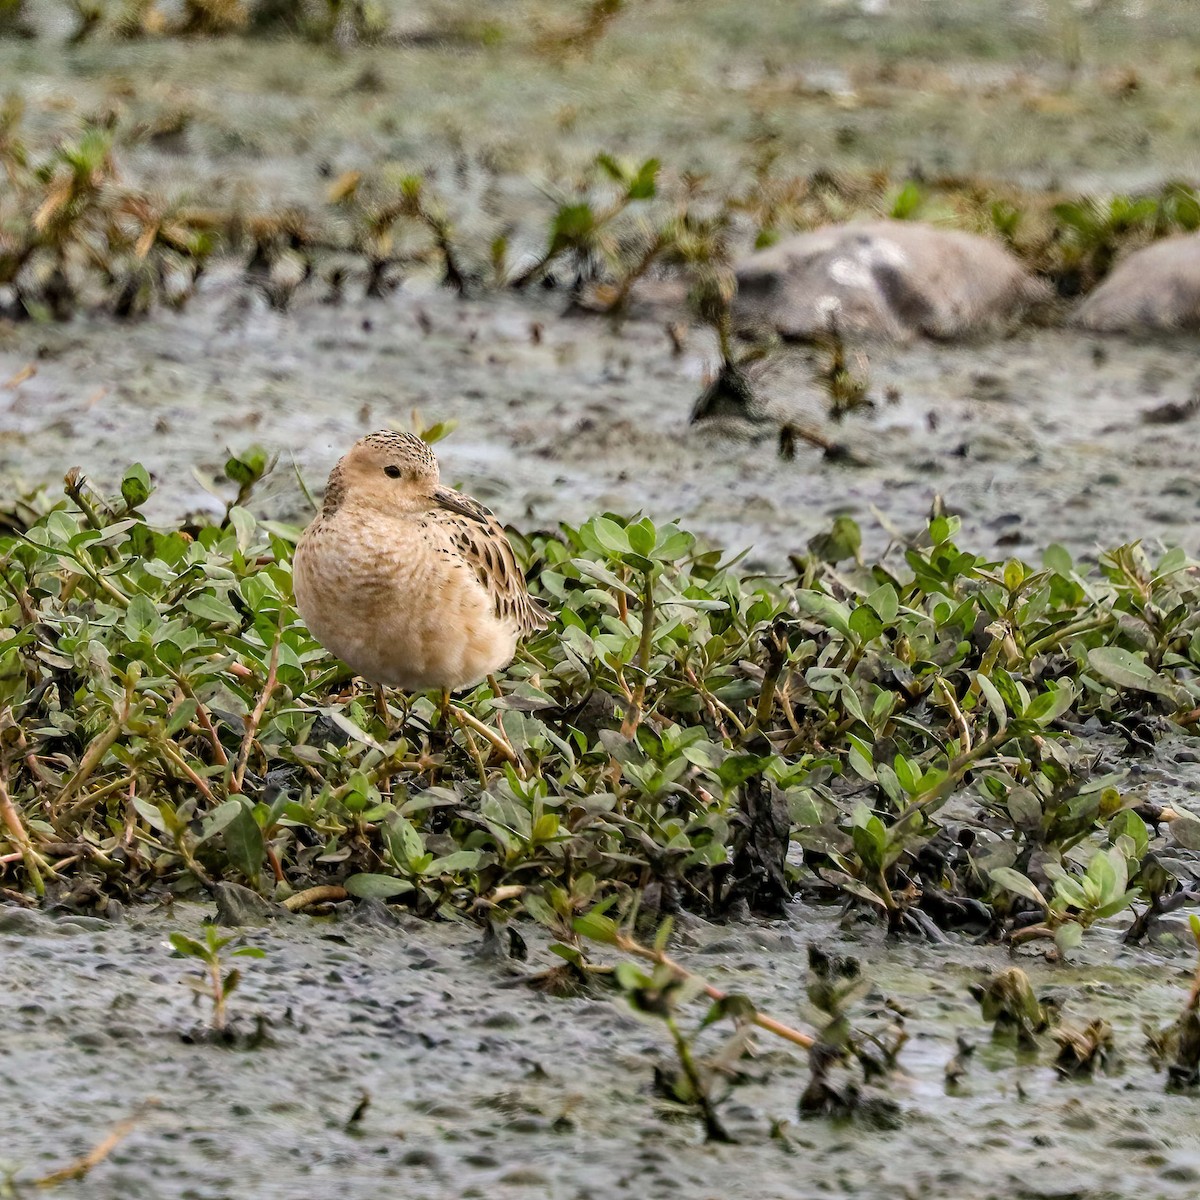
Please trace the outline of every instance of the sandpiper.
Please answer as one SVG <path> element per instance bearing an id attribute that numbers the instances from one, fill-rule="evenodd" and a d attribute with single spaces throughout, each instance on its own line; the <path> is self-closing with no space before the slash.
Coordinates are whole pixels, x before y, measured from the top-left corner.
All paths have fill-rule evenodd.
<path id="1" fill-rule="evenodd" d="M 519 640 L 546 626 L 549 617 L 541 602 L 531 597 L 509 541 L 494 514 L 473 499 L 440 484 L 438 461 L 427 444 L 413 434 L 381 431 L 360 439 L 330 473 L 322 511 L 302 534 L 294 556 L 293 574 L 296 603 L 311 632 L 323 645 L 368 681 L 409 691 L 438 688 L 445 694 L 475 684 L 511 662 Z"/>

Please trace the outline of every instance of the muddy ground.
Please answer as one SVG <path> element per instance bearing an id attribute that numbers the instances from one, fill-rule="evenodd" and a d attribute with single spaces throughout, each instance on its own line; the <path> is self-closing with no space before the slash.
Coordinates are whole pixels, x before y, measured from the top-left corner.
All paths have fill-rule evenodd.
<path id="1" fill-rule="evenodd" d="M 0 330 L 0 376 L 11 378 L 31 363 L 37 374 L 0 393 L 0 471 L 29 485 L 79 464 L 100 485 L 113 486 L 130 460 L 141 459 L 159 482 L 154 513 L 170 520 L 186 509 L 218 505 L 198 484 L 192 469 L 218 476 L 227 453 L 258 441 L 280 455 L 280 465 L 255 504 L 263 514 L 304 522 L 309 512 L 290 464 L 317 490 L 336 457 L 362 433 L 392 423 L 406 427 L 414 408 L 428 421 L 458 419 L 458 431 L 439 447 L 445 478 L 460 482 L 514 524 L 526 527 L 581 521 L 597 511 L 648 511 L 656 520 L 677 519 L 727 549 L 752 548 L 751 565 L 774 570 L 840 512 L 859 519 L 875 551 L 887 540 L 873 507 L 904 532 L 919 530 L 935 493 L 964 518 L 962 544 L 983 552 L 1037 556 L 1052 541 L 1084 553 L 1139 537 L 1199 550 L 1194 533 L 1200 496 L 1194 424 L 1150 424 L 1145 418 L 1166 404 L 1184 408 L 1200 384 L 1193 343 L 1121 343 L 1051 329 L 972 346 L 927 345 L 866 352 L 876 412 L 830 423 L 807 356 L 797 349 L 770 360 L 759 380 L 765 422 L 690 429 L 686 421 L 714 357 L 706 334 L 698 331 L 680 357 L 657 322 L 629 322 L 616 332 L 598 318 L 560 318 L 558 301 L 460 300 L 439 291 L 332 307 L 313 302 L 281 316 L 231 284 L 195 302 L 185 313 L 120 327 L 101 321 Z M 803 444 L 791 463 L 778 457 L 775 416 L 800 420 L 847 445 L 867 466 L 834 465 Z"/>
<path id="2" fill-rule="evenodd" d="M 893 1129 L 797 1118 L 796 1100 L 808 1077 L 803 1060 L 767 1041 L 724 1111 L 735 1145 L 705 1144 L 697 1124 L 654 1098 L 651 1064 L 666 1059 L 663 1032 L 640 1024 L 606 999 L 553 999 L 512 984 L 517 973 L 552 962 L 534 933 L 531 964 L 520 966 L 479 957 L 476 929 L 377 920 L 372 909 L 337 923 L 305 919 L 247 934 L 268 956 L 249 963 L 232 1012 L 246 1026 L 260 1013 L 269 1023 L 270 1045 L 235 1051 L 180 1040 L 203 1016 L 184 985 L 185 963 L 168 955 L 167 931 L 195 928 L 201 911 L 182 905 L 175 913 L 138 912 L 116 927 L 7 910 L 0 913 L 6 985 L 0 992 L 0 1106 L 7 1130 L 0 1159 L 26 1179 L 65 1165 L 148 1099 L 157 1101 L 101 1168 L 59 1192 L 85 1200 L 294 1200 L 333 1196 L 362 1200 L 392 1193 L 416 1200 L 752 1196 L 759 1200 L 894 1196 L 946 1200 L 1122 1200 L 1133 1195 L 1190 1199 L 1200 1184 L 1200 1099 L 1163 1094 L 1163 1079 L 1146 1065 L 1138 1024 L 1173 1018 L 1191 974 L 1187 955 L 1123 949 L 1109 934 L 1094 934 L 1074 967 L 1027 963 L 1038 990 L 1059 997 L 1073 1022 L 1103 1015 L 1116 1026 L 1122 1054 L 1112 1073 L 1093 1082 L 1061 1082 L 1048 1064 L 993 1044 L 966 987 L 1010 960 L 1000 947 L 886 945 L 875 928 L 839 934 L 830 915 L 797 909 L 785 921 L 728 929 L 684 920 L 678 951 L 720 987 L 746 991 L 775 1016 L 796 1021 L 808 939 L 863 956 L 876 985 L 863 1010 L 894 1004 L 904 1012 L 911 1037 L 890 1094 L 900 1107 Z M 948 1090 L 943 1075 L 960 1033 L 977 1046 L 964 1079 Z M 365 1090 L 371 1105 L 352 1130 L 345 1127 Z"/>
<path id="3" fill-rule="evenodd" d="M 165 933 L 198 924 L 199 910 L 135 912 L 112 927 L 0 909 L 0 1166 L 27 1182 L 83 1153 L 149 1096 L 161 1101 L 90 1177 L 61 1191 L 86 1200 L 358 1197 L 727 1197 L 798 1200 L 830 1196 L 1057 1198 L 1193 1197 L 1200 1186 L 1197 1100 L 1165 1095 L 1141 1048 L 1140 1023 L 1172 1018 L 1186 993 L 1191 958 L 1179 948 L 1125 949 L 1111 929 L 1092 933 L 1071 968 L 1029 960 L 1038 987 L 1062 993 L 1070 1016 L 1113 1020 L 1124 1065 L 1093 1083 L 1058 1083 L 1049 1067 L 990 1046 L 966 984 L 1009 959 L 1002 948 L 888 945 L 874 928 L 837 932 L 829 914 L 798 907 L 782 922 L 721 929 L 689 923 L 679 953 L 785 1019 L 800 1019 L 804 944 L 817 937 L 862 955 L 878 990 L 910 1011 L 899 1128 L 879 1131 L 795 1119 L 804 1065 L 772 1046 L 728 1113 L 740 1146 L 706 1146 L 692 1122 L 670 1117 L 650 1095 L 651 1059 L 663 1041 L 602 1000 L 555 1000 L 509 986 L 511 966 L 476 957 L 476 930 L 418 924 L 295 921 L 251 936 L 269 955 L 250 964 L 235 1011 L 266 1016 L 274 1044 L 250 1052 L 184 1044 L 178 1036 L 197 1020 Z M 261 514 L 302 522 L 307 509 L 290 460 L 313 487 L 359 433 L 420 414 L 460 425 L 439 448 L 445 472 L 521 527 L 580 520 L 603 508 L 676 519 L 771 571 L 842 511 L 861 520 L 871 552 L 889 541 L 871 507 L 904 532 L 919 528 L 936 492 L 963 517 L 965 547 L 1032 557 L 1054 540 L 1084 554 L 1136 537 L 1198 551 L 1195 426 L 1146 422 L 1148 412 L 1189 401 L 1200 382 L 1194 342 L 1131 342 L 1042 329 L 972 346 L 923 345 L 866 352 L 875 412 L 831 425 L 803 351 L 773 357 L 759 379 L 763 423 L 689 429 L 686 419 L 716 356 L 700 330 L 675 354 L 660 321 L 563 317 L 561 296 L 455 298 L 416 279 L 385 300 L 321 304 L 317 286 L 281 315 L 219 268 L 186 310 L 128 324 L 83 316 L 66 325 L 0 325 L 0 477 L 5 498 L 78 465 L 107 487 L 137 458 L 159 482 L 153 511 L 164 520 L 217 504 L 192 473 L 217 475 L 226 453 L 258 441 L 280 454 L 280 466 L 253 501 Z M 602 148 L 735 178 L 770 143 L 783 171 L 832 167 L 976 171 L 1034 186 L 1124 188 L 1197 174 L 1196 31 L 1184 4 L 979 6 L 693 3 L 633 5 L 590 56 L 557 58 L 536 48 L 565 18 L 551 4 L 496 5 L 500 38 L 462 35 L 453 3 L 418 8 L 407 44 L 334 56 L 312 47 L 240 43 L 60 46 L 52 14 L 43 41 L 0 43 L 0 77 L 24 94 L 32 123 L 47 127 L 105 102 L 139 121 L 186 113 L 181 132 L 149 139 L 123 159 L 133 179 L 213 200 L 308 203 L 332 173 L 388 156 L 437 169 L 455 154 L 497 162 L 501 182 L 485 205 L 468 185 L 454 217 L 471 237 L 509 222 L 516 244 L 536 249 L 548 210 L 544 195 Z M 775 420 L 807 420 L 848 445 L 865 465 L 835 465 L 802 445 L 791 463 L 776 456 Z M 1142 779 L 1148 798 L 1187 806 L 1194 790 L 1186 745 L 1167 747 Z M 982 1043 L 959 1095 L 947 1094 L 942 1073 L 960 1030 Z M 373 1100 L 355 1133 L 344 1128 L 364 1088 Z"/>

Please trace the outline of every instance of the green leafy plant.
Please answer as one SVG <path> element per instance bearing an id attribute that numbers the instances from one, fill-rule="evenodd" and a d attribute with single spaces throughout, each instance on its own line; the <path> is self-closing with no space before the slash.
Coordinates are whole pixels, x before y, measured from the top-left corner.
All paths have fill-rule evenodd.
<path id="1" fill-rule="evenodd" d="M 174 529 L 150 526 L 143 514 L 152 484 L 143 467 L 130 468 L 117 497 L 100 497 L 72 472 L 61 497 L 30 496 L 0 543 L 0 815 L 3 882 L 55 900 L 82 874 L 102 896 L 130 897 L 164 885 L 183 896 L 240 881 L 297 909 L 352 895 L 387 898 L 427 914 L 484 903 L 500 922 L 524 908 L 553 929 L 571 957 L 570 922 L 596 898 L 618 888 L 718 915 L 737 905 L 778 913 L 797 889 L 877 915 L 893 932 L 924 936 L 963 921 L 1014 940 L 1056 936 L 1064 946 L 1094 922 L 1187 901 L 1182 860 L 1160 853 L 1116 775 L 1100 772 L 1071 730 L 1088 717 L 1154 738 L 1157 722 L 1195 729 L 1199 708 L 1200 609 L 1190 560 L 1174 551 L 1152 562 L 1135 546 L 1112 551 L 1086 576 L 1056 547 L 1041 565 L 991 562 L 956 545 L 954 518 L 936 514 L 922 538 L 875 562 L 861 561 L 861 533 L 847 517 L 812 542 L 790 581 L 747 580 L 678 526 L 610 515 L 513 543 L 558 619 L 512 665 L 501 697 L 484 684 L 463 697 L 464 727 L 443 730 L 432 698 L 413 696 L 398 727 L 311 638 L 293 610 L 289 565 L 297 529 L 255 519 L 248 507 L 269 460 L 255 448 L 229 457 L 222 520 Z M 940 815 L 952 799 L 973 813 L 969 839 Z"/>
<path id="2" fill-rule="evenodd" d="M 720 1120 L 718 1108 L 738 1079 L 737 1064 L 747 1050 L 749 1033 L 755 1028 L 767 1031 L 807 1051 L 814 1052 L 817 1040 L 758 1011 L 748 997 L 722 992 L 669 956 L 666 951 L 673 927 L 669 918 L 657 929 L 652 946 L 640 943 L 630 930 L 636 920 L 636 905 L 620 921 L 608 915 L 611 899 L 574 918 L 571 931 L 581 938 L 612 947 L 652 965 L 646 969 L 631 961 L 620 961 L 613 969 L 614 979 L 631 1011 L 643 1019 L 665 1026 L 675 1051 L 678 1070 L 655 1069 L 657 1090 L 668 1099 L 693 1110 L 702 1122 L 709 1141 L 733 1141 Z M 695 1042 L 701 1034 L 725 1020 L 733 1022 L 734 1032 L 703 1058 L 696 1053 Z M 710 1004 L 695 1030 L 688 1033 L 681 1024 L 682 1010 L 692 1001 L 703 998 Z"/>
<path id="3" fill-rule="evenodd" d="M 178 931 L 169 934 L 170 945 L 180 957 L 191 959 L 202 964 L 200 974 L 186 977 L 186 983 L 198 996 L 207 999 L 211 1005 L 209 1027 L 215 1037 L 222 1037 L 227 1031 L 227 1006 L 229 998 L 241 982 L 241 971 L 236 967 L 227 968 L 221 957 L 221 952 L 236 940 L 236 936 L 221 936 L 214 925 L 206 925 L 202 940 Z M 265 956 L 265 951 L 256 946 L 242 945 L 229 952 L 232 957 L 261 958 Z"/>

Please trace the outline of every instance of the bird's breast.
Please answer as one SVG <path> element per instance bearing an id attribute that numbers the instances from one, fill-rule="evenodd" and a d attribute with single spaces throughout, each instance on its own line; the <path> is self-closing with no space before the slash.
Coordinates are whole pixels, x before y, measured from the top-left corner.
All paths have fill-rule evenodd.
<path id="1" fill-rule="evenodd" d="M 497 619 L 486 591 L 446 539 L 415 521 L 335 518 L 315 522 L 300 540 L 294 562 L 294 585 L 298 608 L 315 637 L 356 672 L 373 681 L 411 689 L 466 686 L 507 664 L 515 649 L 516 631 Z"/>

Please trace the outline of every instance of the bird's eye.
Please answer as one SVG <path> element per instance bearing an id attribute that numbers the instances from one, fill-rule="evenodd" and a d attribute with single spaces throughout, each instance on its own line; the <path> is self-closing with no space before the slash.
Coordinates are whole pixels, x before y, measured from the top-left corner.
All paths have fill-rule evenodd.
<path id="1" fill-rule="evenodd" d="M 390 478 L 397 479 L 401 477 L 402 473 L 401 469 L 397 466 L 393 465 L 388 465 L 384 467 L 384 473 Z"/>

